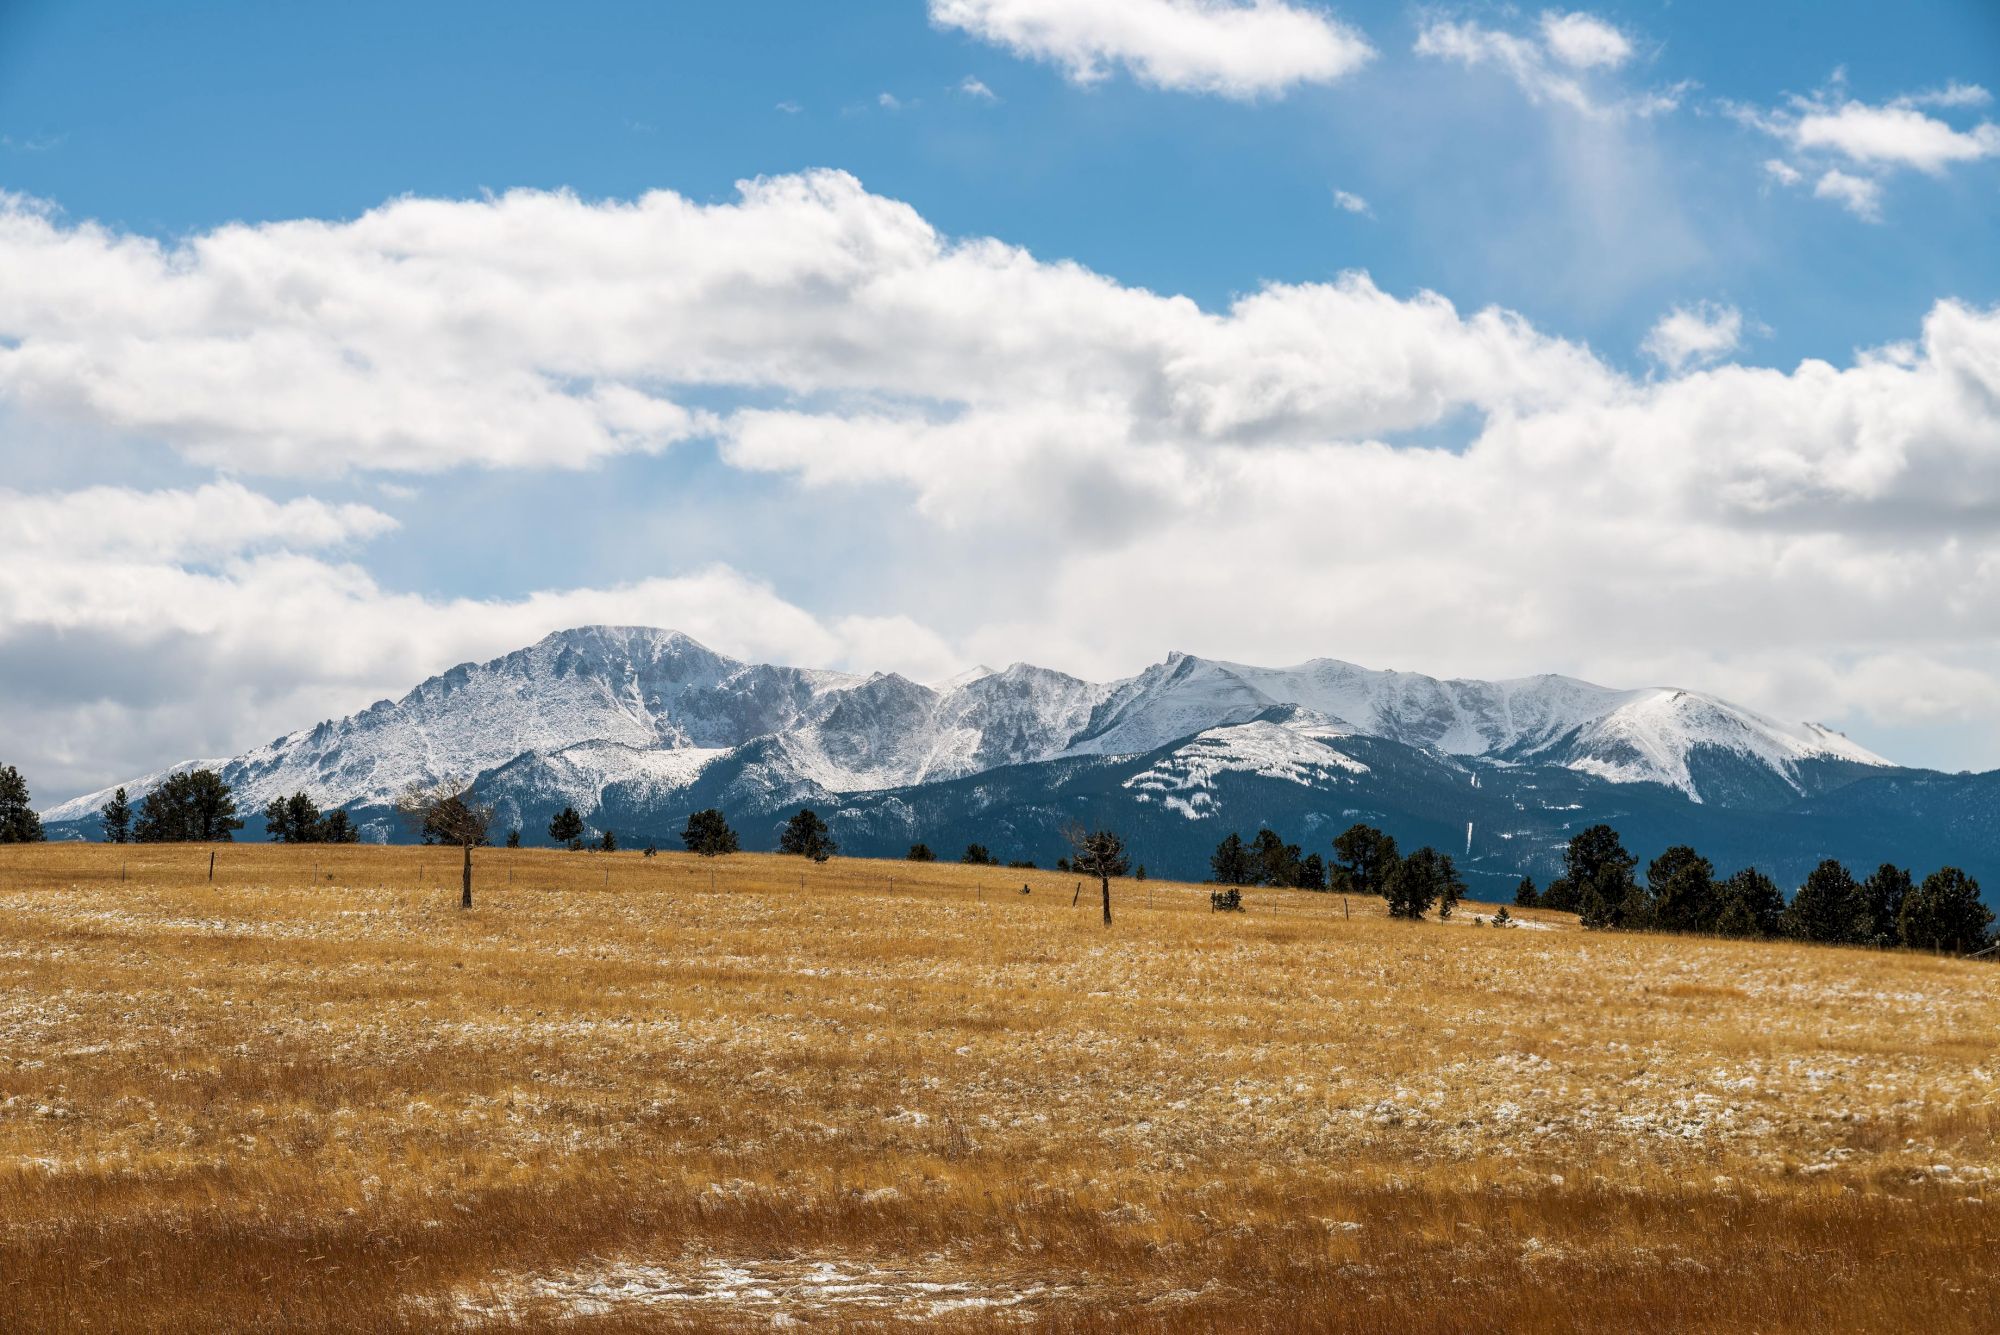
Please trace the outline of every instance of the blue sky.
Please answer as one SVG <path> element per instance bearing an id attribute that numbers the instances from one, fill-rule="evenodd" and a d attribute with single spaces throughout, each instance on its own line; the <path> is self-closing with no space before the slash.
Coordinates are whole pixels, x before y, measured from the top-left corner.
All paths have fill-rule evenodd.
<path id="1" fill-rule="evenodd" d="M 1078 0 L 1083 28 L 1036 0 L 869 3 L 158 5 L 31 1 L 0 5 L 0 180 L 56 273 L 0 323 L 0 443 L 18 506 L 46 537 L 19 569 L 43 592 L 0 597 L 0 683 L 38 708 L 8 724 L 55 795 L 198 751 L 230 752 L 566 618 L 679 620 L 729 650 L 927 673 L 981 657 L 1028 658 L 1092 675 L 1134 670 L 1174 647 L 1252 660 L 1328 655 L 1442 674 L 1556 671 L 1708 688 L 1790 716 L 1825 718 L 1899 760 L 1986 769 L 2000 763 L 2000 691 L 1982 599 L 2000 478 L 1990 355 L 2000 289 L 2000 151 L 1989 89 L 2000 88 L 2000 9 L 1989 3 L 1627 3 L 1568 8 L 1268 3 L 1355 57 L 1297 70 L 1297 42 L 1246 40 L 1234 90 L 1159 33 L 1231 7 L 1185 0 Z M 681 349 L 576 363 L 534 344 L 536 315 L 604 261 L 601 217 L 656 190 L 717 209 L 729 235 L 918 219 L 949 249 L 992 237 L 1031 256 L 1034 280 L 1000 305 L 950 269 L 921 279 L 954 297 L 926 338 L 985 350 L 940 368 L 878 327 L 786 344 L 783 292 L 755 309 L 778 330 L 720 370 Z M 451 228 L 517 190 L 574 191 L 581 213 L 537 236 L 548 260 L 526 277 L 453 231 L 438 297 L 505 267 L 517 307 L 480 309 L 497 334 L 429 366 L 425 349 L 467 331 L 438 325 L 408 352 L 369 333 L 402 318 L 393 289 L 355 285 L 356 219 L 407 196 L 452 202 Z M 140 528 L 219 485 L 245 536 L 107 551 L 62 529 L 63 500 L 109 484 L 128 490 Z M 282 305 L 301 283 L 336 295 L 354 330 L 318 350 L 347 377 L 326 402 L 305 402 L 321 369 L 230 324 L 232 281 Z M 376 398 L 411 422 L 466 420 L 469 383 L 538 382 L 511 420 L 552 425 L 504 448 L 474 428 L 400 426 L 366 449 L 340 415 Z M 167 590 L 255 608 L 284 568 L 324 601 L 258 646 L 243 622 L 141 616 Z M 116 681 L 65 691 L 77 656 L 113 646 L 186 658 L 186 692 L 136 704 Z M 1275 284 L 1268 322 L 1119 345 L 1123 305 L 1186 296 L 1217 321 Z M 855 190 L 736 216 L 741 180 L 847 173 Z M 648 398 L 643 426 L 597 423 L 567 444 L 564 414 L 611 382 Z M 1074 327 L 1110 371 L 1064 380 L 1029 347 Z M 660 314 L 699 333 L 752 318 L 715 295 Z M 206 282 L 203 324 L 155 320 L 178 276 Z M 1192 363 L 1204 408 L 1163 425 L 1148 414 Z M 313 542 L 266 531 L 258 506 L 336 517 Z M 235 357 L 240 380 L 166 409 L 157 396 Z M 627 284 L 667 283 L 688 256 L 618 256 Z M 1312 297 L 1360 271 L 1387 304 L 1328 307 Z M 1101 384 L 1156 354 L 1117 414 L 1107 427 Z M 99 259 L 145 241 L 172 258 L 148 276 Z M 309 271 L 317 245 L 286 222 L 333 228 L 346 258 Z M 1112 590 L 1126 611 L 1109 629 L 1090 615 L 1082 589 Z M 1006 322 L 1041 302 L 1089 304 L 1009 335 Z M 1417 328 L 1425 291 L 1452 303 L 1449 330 Z M 298 421 L 262 400 L 298 376 Z M 267 288 L 249 253 L 301 267 Z M 1852 375 L 1816 390 L 1803 359 Z M 55 598 L 66 579 L 98 585 L 90 600 Z"/>

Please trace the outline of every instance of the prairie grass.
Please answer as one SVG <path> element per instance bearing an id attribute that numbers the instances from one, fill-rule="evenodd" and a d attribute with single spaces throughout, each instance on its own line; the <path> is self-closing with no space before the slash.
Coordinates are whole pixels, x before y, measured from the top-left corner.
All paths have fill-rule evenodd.
<path id="1" fill-rule="evenodd" d="M 458 911 L 455 851 L 222 846 L 210 885 L 206 846 L 0 848 L 0 1327 L 21 1330 L 761 1329 L 792 1320 L 820 1329 L 1444 1331 L 1993 1331 L 2000 1322 L 2000 968 L 1914 955 L 1580 932 L 1564 915 L 1527 912 L 1522 927 L 1389 921 L 1378 901 L 1253 890 L 1244 915 L 1210 913 L 1205 887 L 1120 881 L 1110 930 L 1071 876 L 950 865 L 481 850 L 475 910 Z"/>

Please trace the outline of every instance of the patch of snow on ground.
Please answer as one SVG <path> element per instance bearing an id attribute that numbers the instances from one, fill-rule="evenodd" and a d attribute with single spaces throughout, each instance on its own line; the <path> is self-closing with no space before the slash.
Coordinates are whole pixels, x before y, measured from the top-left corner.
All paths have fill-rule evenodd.
<path id="1" fill-rule="evenodd" d="M 678 1265 L 620 1262 L 538 1276 L 504 1275 L 484 1291 L 454 1294 L 448 1306 L 465 1323 L 511 1323 L 528 1316 L 547 1314 L 564 1319 L 600 1317 L 631 1309 L 662 1309 L 663 1317 L 725 1307 L 733 1317 L 765 1316 L 775 1323 L 818 1318 L 923 1321 L 970 1310 L 1017 1309 L 1062 1299 L 1077 1292 L 1069 1286 L 1034 1283 L 1016 1286 L 842 1260 L 709 1260 Z"/>

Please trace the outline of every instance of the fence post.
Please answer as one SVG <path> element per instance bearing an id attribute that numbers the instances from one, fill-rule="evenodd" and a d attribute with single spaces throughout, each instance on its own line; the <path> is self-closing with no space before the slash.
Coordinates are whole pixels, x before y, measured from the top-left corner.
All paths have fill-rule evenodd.
<path id="1" fill-rule="evenodd" d="M 213 884 L 216 856 L 216 852 L 212 848 L 210 858 L 207 878 L 209 883 Z"/>

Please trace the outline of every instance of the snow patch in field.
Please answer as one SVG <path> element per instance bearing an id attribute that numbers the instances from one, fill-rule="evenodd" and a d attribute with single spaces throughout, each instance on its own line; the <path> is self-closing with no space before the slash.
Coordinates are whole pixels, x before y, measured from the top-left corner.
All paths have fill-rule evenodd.
<path id="1" fill-rule="evenodd" d="M 594 1318 L 634 1309 L 652 1309 L 668 1317 L 724 1308 L 733 1317 L 765 1317 L 775 1323 L 818 1318 L 921 1322 L 973 1310 L 1020 1309 L 1023 1316 L 1036 1305 L 1064 1299 L 1078 1292 L 1070 1286 L 1034 1283 L 1018 1286 L 945 1276 L 932 1272 L 840 1260 L 710 1260 L 677 1266 L 624 1261 L 536 1276 L 505 1275 L 483 1291 L 455 1293 L 447 1305 L 461 1323 L 510 1323 L 529 1317 Z"/>

